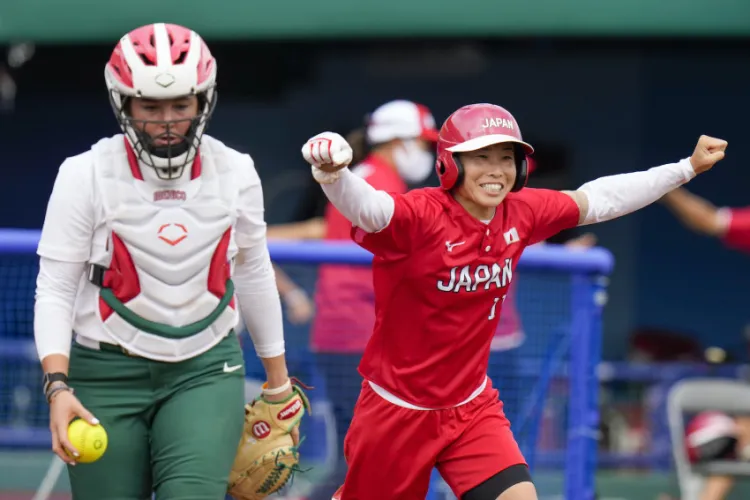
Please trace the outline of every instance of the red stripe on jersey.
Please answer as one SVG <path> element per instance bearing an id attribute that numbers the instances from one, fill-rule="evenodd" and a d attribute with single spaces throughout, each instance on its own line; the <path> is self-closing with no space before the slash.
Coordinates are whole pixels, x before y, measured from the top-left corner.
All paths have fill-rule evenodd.
<path id="1" fill-rule="evenodd" d="M 197 178 L 201 175 L 202 171 L 202 162 L 201 158 L 200 151 L 198 150 L 192 164 L 191 173 L 191 181 Z"/>
<path id="2" fill-rule="evenodd" d="M 226 291 L 226 282 L 230 275 L 230 264 L 227 258 L 227 254 L 230 240 L 231 228 L 228 228 L 223 235 L 217 246 L 210 263 L 207 283 L 208 291 L 220 299 L 223 297 Z M 229 304 L 233 307 L 233 303 Z"/>
<path id="3" fill-rule="evenodd" d="M 113 248 L 112 257 L 109 268 L 104 274 L 103 287 L 111 289 L 113 293 L 118 300 L 125 304 L 137 296 L 141 291 L 138 274 L 137 271 L 127 247 L 117 234 L 113 232 L 111 236 Z M 99 301 L 99 307 L 102 320 L 106 320 L 113 312 L 100 296 Z"/>
<path id="4" fill-rule="evenodd" d="M 125 147 L 127 154 L 128 162 L 130 167 L 131 173 L 136 180 L 144 180 L 143 177 L 138 160 L 128 139 L 124 136 Z"/>

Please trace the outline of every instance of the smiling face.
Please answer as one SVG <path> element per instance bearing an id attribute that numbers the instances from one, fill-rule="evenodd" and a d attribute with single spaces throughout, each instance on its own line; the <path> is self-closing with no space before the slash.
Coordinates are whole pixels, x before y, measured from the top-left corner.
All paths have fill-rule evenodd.
<path id="1" fill-rule="evenodd" d="M 454 192 L 455 199 L 471 214 L 481 220 L 490 220 L 494 214 L 495 209 L 505 198 L 512 188 L 515 182 L 517 173 L 516 168 L 515 151 L 513 143 L 507 142 L 489 146 L 475 151 L 459 153 L 458 158 L 463 168 L 463 180 Z"/>

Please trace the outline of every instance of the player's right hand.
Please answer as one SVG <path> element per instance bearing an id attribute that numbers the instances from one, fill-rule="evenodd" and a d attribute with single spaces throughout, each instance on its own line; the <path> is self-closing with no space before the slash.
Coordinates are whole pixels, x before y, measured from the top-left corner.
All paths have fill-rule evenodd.
<path id="1" fill-rule="evenodd" d="M 698 140 L 696 147 L 690 159 L 691 164 L 697 175 L 711 169 L 716 163 L 724 158 L 728 143 L 724 140 L 703 135 Z"/>
<path id="2" fill-rule="evenodd" d="M 52 437 L 52 450 L 56 454 L 65 462 L 72 465 L 76 465 L 73 457 L 78 457 L 78 451 L 70 442 L 68 438 L 68 427 L 70 423 L 74 418 L 79 417 L 96 426 L 99 422 L 81 403 L 73 393 L 69 391 L 61 391 L 54 395 L 50 403 L 50 429 Z"/>
<path id="3" fill-rule="evenodd" d="M 325 172 L 335 172 L 347 166 L 351 163 L 353 156 L 353 152 L 351 147 L 347 141 L 339 134 L 331 132 L 325 132 L 315 136 L 308 140 L 302 148 L 302 154 L 306 161 L 313 166 Z"/>

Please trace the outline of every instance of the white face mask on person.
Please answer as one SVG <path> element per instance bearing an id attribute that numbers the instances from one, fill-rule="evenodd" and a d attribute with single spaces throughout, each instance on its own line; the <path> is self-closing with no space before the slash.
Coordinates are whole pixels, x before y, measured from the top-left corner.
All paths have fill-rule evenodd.
<path id="1" fill-rule="evenodd" d="M 415 140 L 405 140 L 402 144 L 396 148 L 393 153 L 393 157 L 395 165 L 399 174 L 405 182 L 412 184 L 417 184 L 422 182 L 428 178 L 434 166 L 434 157 L 430 152 L 423 150 Z"/>

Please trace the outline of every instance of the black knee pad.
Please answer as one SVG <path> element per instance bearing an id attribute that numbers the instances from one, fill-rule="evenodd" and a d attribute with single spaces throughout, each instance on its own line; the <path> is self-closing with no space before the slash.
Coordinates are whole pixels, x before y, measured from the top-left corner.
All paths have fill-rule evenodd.
<path id="1" fill-rule="evenodd" d="M 501 471 L 470 490 L 462 496 L 462 500 L 496 500 L 497 497 L 511 487 L 522 482 L 532 482 L 528 467 L 524 464 L 518 464 Z"/>

